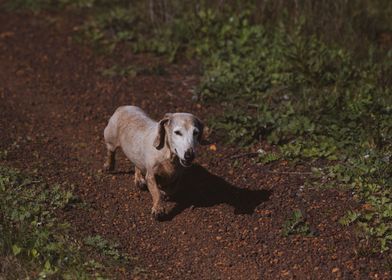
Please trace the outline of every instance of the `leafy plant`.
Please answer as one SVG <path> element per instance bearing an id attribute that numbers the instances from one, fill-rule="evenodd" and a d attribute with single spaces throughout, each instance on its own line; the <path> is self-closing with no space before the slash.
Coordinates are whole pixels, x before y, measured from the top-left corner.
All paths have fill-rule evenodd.
<path id="1" fill-rule="evenodd" d="M 362 209 L 357 211 L 350 211 L 339 221 L 344 225 L 355 223 L 370 237 L 378 241 L 379 247 L 373 250 L 384 252 L 390 250 L 392 243 L 392 182 L 391 178 L 392 170 L 390 162 L 390 154 L 381 158 L 380 155 L 372 154 L 366 154 L 361 161 L 350 161 L 351 165 L 345 166 L 337 165 L 329 168 L 329 172 L 325 172 L 324 175 L 350 187 L 355 191 L 356 198 L 363 201 Z"/>
<path id="2" fill-rule="evenodd" d="M 6 150 L 0 150 L 0 160 L 2 160 L 6 159 L 8 155 L 8 151 Z"/>
<path id="3" fill-rule="evenodd" d="M 87 245 L 95 248 L 101 253 L 116 260 L 126 260 L 127 258 L 126 256 L 120 253 L 118 249 L 119 245 L 114 243 L 111 243 L 99 235 L 95 235 L 97 236 L 89 236 L 84 239 L 84 243 Z"/>
<path id="4" fill-rule="evenodd" d="M 257 161 L 258 162 L 264 164 L 268 164 L 279 160 L 283 157 L 282 156 L 280 153 L 276 152 L 266 152 L 262 150 L 259 150 Z"/>
<path id="5" fill-rule="evenodd" d="M 299 234 L 303 235 L 308 236 L 312 235 L 309 225 L 306 221 L 302 214 L 300 210 L 296 210 L 292 212 L 292 214 L 291 218 L 286 221 L 283 226 L 283 236 L 287 236 L 295 234 Z"/>

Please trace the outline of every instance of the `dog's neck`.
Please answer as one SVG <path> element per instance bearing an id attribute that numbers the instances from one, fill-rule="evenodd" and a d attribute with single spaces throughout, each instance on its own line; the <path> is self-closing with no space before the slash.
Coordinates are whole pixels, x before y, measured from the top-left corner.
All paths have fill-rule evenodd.
<path id="1" fill-rule="evenodd" d="M 168 138 L 167 134 L 165 137 L 164 145 L 164 149 L 167 149 L 167 153 L 169 154 L 168 157 L 171 163 L 176 163 L 174 162 L 179 161 L 178 156 L 174 153 L 172 152 L 170 144 Z"/>

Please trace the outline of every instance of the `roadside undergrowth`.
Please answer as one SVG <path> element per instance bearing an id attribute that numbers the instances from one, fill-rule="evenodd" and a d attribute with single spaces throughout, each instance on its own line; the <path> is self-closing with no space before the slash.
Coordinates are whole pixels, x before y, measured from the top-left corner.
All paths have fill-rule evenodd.
<path id="1" fill-rule="evenodd" d="M 100 237 L 100 242 L 110 249 L 111 254 L 102 254 L 101 250 L 92 244 L 75 239 L 70 232 L 71 225 L 58 217 L 58 211 L 66 211 L 67 207 L 77 207 L 78 199 L 69 191 L 58 185 L 50 186 L 38 179 L 25 175 L 18 171 L 10 168 L 0 167 L 0 278 L 11 279 L 104 279 L 106 275 L 115 275 L 111 269 L 120 265 L 129 265 L 129 259 L 112 246 L 110 242 Z"/>

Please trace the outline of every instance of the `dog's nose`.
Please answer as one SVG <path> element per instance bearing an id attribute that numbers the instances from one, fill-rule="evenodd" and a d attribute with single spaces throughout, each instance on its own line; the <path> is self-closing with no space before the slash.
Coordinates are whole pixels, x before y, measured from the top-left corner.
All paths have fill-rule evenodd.
<path id="1" fill-rule="evenodd" d="M 190 161 L 192 161 L 195 157 L 195 155 L 193 149 L 189 149 L 185 152 L 184 156 L 185 160 Z"/>

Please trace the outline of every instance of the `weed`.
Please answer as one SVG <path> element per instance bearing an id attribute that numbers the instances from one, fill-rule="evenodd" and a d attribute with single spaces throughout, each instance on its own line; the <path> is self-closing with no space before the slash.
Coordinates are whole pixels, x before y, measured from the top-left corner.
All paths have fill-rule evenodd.
<path id="1" fill-rule="evenodd" d="M 390 174 L 392 174 L 392 169 L 390 161 L 391 154 L 387 155 L 367 154 L 362 157 L 362 160 L 355 159 L 349 161 L 351 165 L 343 165 L 339 164 L 326 168 L 325 176 L 331 177 L 336 181 L 353 189 L 357 199 L 364 202 L 361 210 L 348 212 L 340 221 L 344 226 L 355 223 L 367 233 L 367 236 L 377 240 L 379 245 L 373 250 L 383 252 L 387 251 L 391 248 L 392 240 L 392 180 Z"/>
<path id="2" fill-rule="evenodd" d="M 123 67 L 117 66 L 119 65 L 115 65 L 109 68 L 101 70 L 102 75 L 109 77 L 121 76 L 122 77 L 135 77 L 137 74 L 135 67 L 131 66 Z"/>
<path id="3" fill-rule="evenodd" d="M 101 253 L 115 260 L 127 260 L 128 257 L 120 253 L 118 249 L 119 245 L 114 243 L 111 243 L 99 235 L 95 235 L 97 236 L 89 236 L 84 239 L 84 244 L 95 248 Z"/>
<path id="4" fill-rule="evenodd" d="M 0 160 L 4 160 L 7 159 L 8 155 L 8 150 L 0 150 Z"/>
<path id="5" fill-rule="evenodd" d="M 114 77 L 118 76 L 132 78 L 138 75 L 156 75 L 160 76 L 162 75 L 166 75 L 167 73 L 163 65 L 160 64 L 149 67 L 143 66 L 138 67 L 132 66 L 128 66 L 122 67 L 118 65 L 114 65 L 110 68 L 104 69 L 101 71 L 102 75 L 110 77 Z"/>
<path id="6" fill-rule="evenodd" d="M 259 150 L 257 161 L 259 163 L 264 164 L 268 164 L 279 160 L 283 157 L 282 156 L 280 153 L 276 152 L 268 152 L 268 153 L 262 150 Z"/>
<path id="7" fill-rule="evenodd" d="M 287 236 L 295 234 L 302 234 L 300 235 L 308 236 L 312 235 L 310 227 L 308 223 L 307 223 L 300 210 L 296 210 L 292 212 L 292 216 L 284 223 L 283 230 L 283 236 Z"/>

